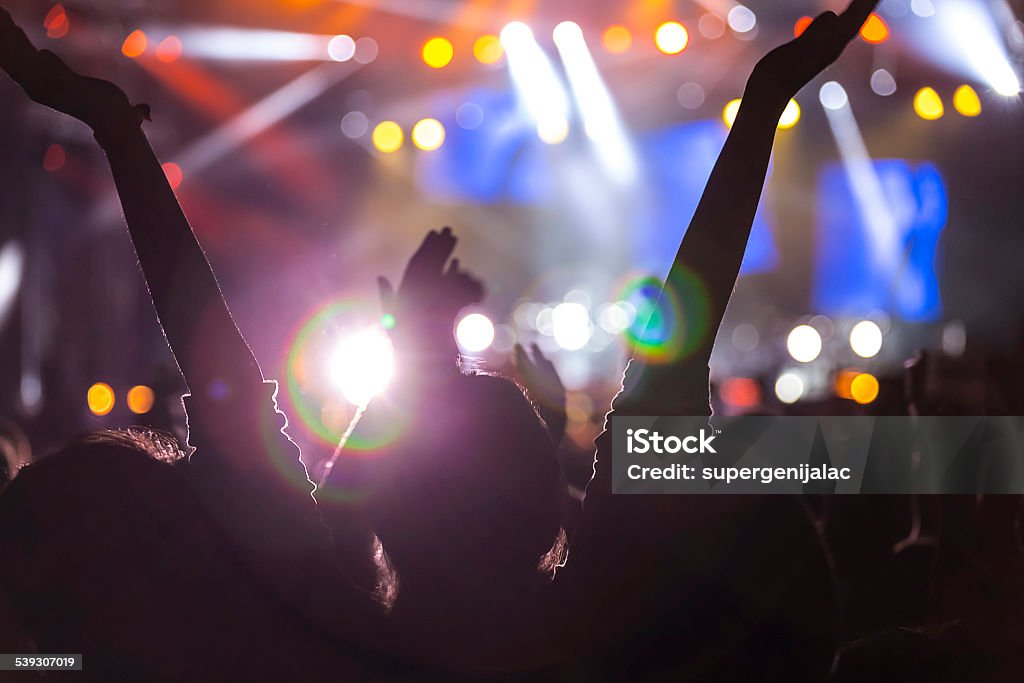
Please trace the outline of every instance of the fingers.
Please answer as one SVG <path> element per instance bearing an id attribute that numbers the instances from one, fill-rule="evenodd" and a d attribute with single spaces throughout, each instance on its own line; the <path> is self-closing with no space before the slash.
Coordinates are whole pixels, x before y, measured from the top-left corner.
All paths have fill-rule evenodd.
<path id="1" fill-rule="evenodd" d="M 446 227 L 439 232 L 431 230 L 426 236 L 418 249 L 410 260 L 408 267 L 410 271 L 418 273 L 429 272 L 441 273 L 444 266 L 454 251 L 457 241 L 450 228 Z"/>
<path id="2" fill-rule="evenodd" d="M 838 18 L 838 24 L 840 32 L 848 41 L 853 39 L 858 33 L 860 29 L 877 6 L 879 0 L 852 0 L 848 7 Z"/>

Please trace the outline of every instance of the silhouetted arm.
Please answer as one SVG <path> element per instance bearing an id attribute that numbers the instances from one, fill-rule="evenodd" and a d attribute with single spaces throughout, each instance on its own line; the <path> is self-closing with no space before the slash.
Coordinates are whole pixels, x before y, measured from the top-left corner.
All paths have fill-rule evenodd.
<path id="1" fill-rule="evenodd" d="M 206 392 L 215 381 L 227 386 L 262 382 L 262 375 L 252 354 L 232 320 L 213 273 L 140 126 L 149 109 L 144 106 L 132 107 L 121 90 L 109 82 L 78 75 L 48 50 L 37 51 L 7 13 L 0 8 L 0 65 L 34 100 L 78 119 L 91 127 L 108 157 L 131 236 L 165 335 L 192 393 Z"/>

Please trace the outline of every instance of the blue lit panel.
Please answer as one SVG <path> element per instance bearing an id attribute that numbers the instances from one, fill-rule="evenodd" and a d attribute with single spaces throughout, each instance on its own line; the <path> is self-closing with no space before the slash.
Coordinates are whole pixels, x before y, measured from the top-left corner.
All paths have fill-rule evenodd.
<path id="1" fill-rule="evenodd" d="M 941 316 L 942 307 L 936 270 L 936 257 L 940 234 L 946 223 L 948 206 L 944 184 L 937 169 L 931 164 L 912 165 L 904 160 L 877 160 L 873 162 L 898 236 L 891 243 L 898 252 L 872 255 L 872 235 L 854 197 L 846 171 L 840 163 L 826 165 L 819 175 L 817 199 L 817 228 L 814 297 L 815 310 L 831 315 L 864 316 L 874 310 L 881 310 L 912 322 L 934 321 Z"/>

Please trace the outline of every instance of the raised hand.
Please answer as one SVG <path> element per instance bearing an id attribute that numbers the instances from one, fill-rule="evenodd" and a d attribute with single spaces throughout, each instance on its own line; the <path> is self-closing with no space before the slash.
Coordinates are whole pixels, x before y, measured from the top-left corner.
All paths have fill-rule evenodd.
<path id="1" fill-rule="evenodd" d="M 37 50 L 4 9 L 0 7 L 0 67 L 19 84 L 33 101 L 71 116 L 85 123 L 97 132 L 127 123 L 137 126 L 150 117 L 147 105 L 132 107 L 123 91 L 114 84 L 104 80 L 82 76 L 70 68 L 55 54 L 47 50 Z"/>
<path id="2" fill-rule="evenodd" d="M 753 94 L 767 98 L 773 105 L 784 107 L 792 97 L 811 80 L 839 58 L 844 49 L 855 37 L 877 4 L 879 0 L 853 0 L 844 12 L 838 16 L 830 11 L 819 15 L 799 37 L 774 49 L 758 62 L 748 83 L 748 88 Z"/>
<path id="3" fill-rule="evenodd" d="M 556 445 L 562 441 L 566 425 L 566 390 L 554 366 L 535 343 L 531 346 L 532 358 L 521 345 L 517 344 L 515 348 L 515 364 L 521 379 L 530 393 L 539 404 L 539 411 L 547 424 L 552 439 Z"/>
<path id="4" fill-rule="evenodd" d="M 383 314 L 393 316 L 395 322 L 392 336 L 401 355 L 429 363 L 440 362 L 453 369 L 458 351 L 452 332 L 456 316 L 463 308 L 483 301 L 484 289 L 480 281 L 462 269 L 457 258 L 449 261 L 458 241 L 449 227 L 439 231 L 430 231 L 407 265 L 397 292 L 386 278 L 378 278 Z"/>

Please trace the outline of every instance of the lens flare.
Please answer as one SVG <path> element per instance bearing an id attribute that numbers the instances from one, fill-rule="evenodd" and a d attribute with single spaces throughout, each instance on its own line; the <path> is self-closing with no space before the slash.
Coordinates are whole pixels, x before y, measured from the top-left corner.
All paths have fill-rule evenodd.
<path id="1" fill-rule="evenodd" d="M 629 280 L 616 298 L 622 304 L 628 305 L 636 312 L 632 322 L 622 333 L 626 343 L 636 356 L 650 363 L 667 363 L 689 356 L 706 340 L 709 324 L 709 304 L 706 289 L 702 281 L 690 271 L 684 270 L 678 273 L 663 287 L 660 281 L 652 276 L 641 276 Z"/>
<path id="2" fill-rule="evenodd" d="M 389 337 L 380 329 L 370 327 L 345 336 L 339 341 L 329 361 L 328 372 L 332 380 L 347 401 L 356 406 L 365 406 L 376 396 L 386 389 L 393 375 L 394 367 L 393 349 Z"/>

